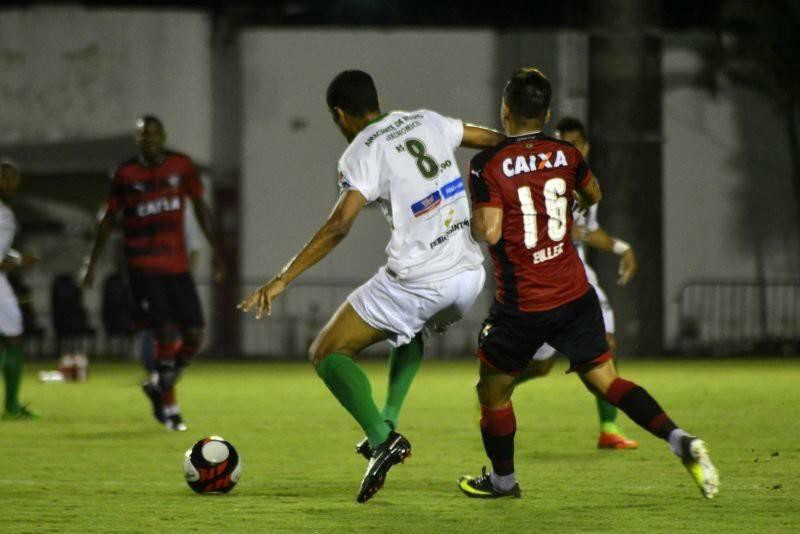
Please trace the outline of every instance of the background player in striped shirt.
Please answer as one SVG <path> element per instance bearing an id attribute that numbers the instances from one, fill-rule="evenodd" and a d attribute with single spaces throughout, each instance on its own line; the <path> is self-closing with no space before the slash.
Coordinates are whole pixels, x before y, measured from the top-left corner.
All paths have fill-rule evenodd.
<path id="1" fill-rule="evenodd" d="M 616 355 L 617 343 L 615 336 L 615 316 L 607 296 L 599 284 L 598 277 L 587 261 L 586 245 L 605 252 L 612 252 L 620 256 L 618 285 L 625 285 L 630 281 L 637 269 L 636 257 L 632 248 L 629 244 L 608 234 L 599 224 L 597 216 L 598 208 L 597 203 L 584 211 L 576 204 L 573 214 L 572 241 L 584 266 L 587 278 L 597 293 L 603 316 L 609 350 Z M 617 425 L 617 408 L 598 395 L 596 400 L 600 424 L 600 433 L 597 444 L 598 448 L 615 449 L 636 449 L 639 443 L 622 435 Z M 588 156 L 590 147 L 583 124 L 577 119 L 570 117 L 563 117 L 556 125 L 555 132 L 557 137 L 574 145 L 581 153 L 585 160 Z M 535 354 L 530 364 L 517 379 L 517 385 L 529 379 L 548 374 L 553 366 L 556 350 L 548 344 L 544 344 Z"/>
<path id="2" fill-rule="evenodd" d="M 472 158 L 470 180 L 473 207 L 472 236 L 490 245 L 497 288 L 496 299 L 480 333 L 478 355 L 480 363 L 477 391 L 481 406 L 481 433 L 485 450 L 492 464 L 492 473 L 459 478 L 459 488 L 466 496 L 479 498 L 520 497 L 520 489 L 514 474 L 514 441 L 516 421 L 511 399 L 517 378 L 543 343 L 550 344 L 570 360 L 570 370 L 577 373 L 588 389 L 623 410 L 634 422 L 665 441 L 682 462 L 706 498 L 713 498 L 718 492 L 718 474 L 710 460 L 704 442 L 678 427 L 644 388 L 617 375 L 605 335 L 605 327 L 596 291 L 587 281 L 585 269 L 568 235 L 572 222 L 571 205 L 575 196 L 587 207 L 601 200 L 600 187 L 580 152 L 570 143 L 543 135 L 542 130 L 550 116 L 550 83 L 538 69 L 528 68 L 516 70 L 504 88 L 500 118 L 509 137 L 505 142 Z"/>
<path id="3" fill-rule="evenodd" d="M 89 288 L 93 282 L 96 263 L 117 218 L 121 216 L 124 238 L 124 252 L 128 265 L 128 274 L 136 308 L 135 319 L 138 327 L 154 329 L 156 339 L 157 375 L 143 383 L 143 390 L 151 401 L 154 417 L 171 430 L 186 430 L 176 398 L 175 385 L 182 371 L 198 350 L 203 338 L 204 321 L 195 283 L 190 273 L 184 233 L 184 212 L 187 198 L 191 201 L 198 222 L 213 251 L 216 278 L 221 279 L 224 269 L 213 235 L 213 218 L 210 208 L 203 198 L 203 187 L 194 164 L 187 155 L 165 150 L 166 133 L 161 120 L 149 114 L 137 120 L 136 137 L 138 154 L 120 165 L 113 173 L 111 189 L 90 256 L 86 259 L 82 285 Z"/>

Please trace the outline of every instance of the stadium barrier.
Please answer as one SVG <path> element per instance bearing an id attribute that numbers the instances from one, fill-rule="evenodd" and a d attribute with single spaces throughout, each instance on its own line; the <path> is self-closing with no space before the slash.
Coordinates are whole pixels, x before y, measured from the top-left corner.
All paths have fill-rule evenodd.
<path id="1" fill-rule="evenodd" d="M 800 280 L 697 279 L 688 281 L 681 287 L 677 299 L 679 319 L 678 350 L 688 354 L 711 354 L 718 355 L 739 354 L 800 353 Z"/>

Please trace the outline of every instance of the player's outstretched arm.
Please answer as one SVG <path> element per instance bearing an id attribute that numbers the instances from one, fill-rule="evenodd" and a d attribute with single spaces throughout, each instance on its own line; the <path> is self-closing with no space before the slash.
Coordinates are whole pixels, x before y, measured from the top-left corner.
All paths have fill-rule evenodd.
<path id="1" fill-rule="evenodd" d="M 506 139 L 505 135 L 495 130 L 472 124 L 464 123 L 462 140 L 460 146 L 465 148 L 484 149 L 493 147 L 501 143 Z"/>
<path id="2" fill-rule="evenodd" d="M 91 252 L 89 256 L 85 256 L 81 274 L 79 275 L 80 285 L 84 290 L 92 287 L 94 280 L 96 263 L 112 231 L 114 222 L 114 215 L 106 210 L 99 222 Z"/>
<path id="3" fill-rule="evenodd" d="M 193 208 L 197 222 L 212 250 L 212 254 L 214 270 L 214 277 L 217 282 L 221 282 L 225 275 L 225 265 L 221 253 L 221 249 L 215 236 L 215 224 L 213 214 L 211 209 L 207 202 L 201 197 L 192 198 Z"/>
<path id="4" fill-rule="evenodd" d="M 349 190 L 342 194 L 333 210 L 324 224 L 294 258 L 290 260 L 277 276 L 252 293 L 239 304 L 238 308 L 247 313 L 255 307 L 257 320 L 262 317 L 265 310 L 271 316 L 272 301 L 285 290 L 289 283 L 322 259 L 342 241 L 347 235 L 358 214 L 366 203 L 365 197 L 359 192 L 355 190 Z"/>
<path id="5" fill-rule="evenodd" d="M 617 282 L 619 286 L 624 286 L 632 279 L 638 268 L 637 260 L 634 251 L 630 244 L 618 238 L 611 236 L 602 228 L 598 228 L 594 231 L 586 232 L 582 239 L 591 247 L 606 252 L 612 252 L 620 257 L 618 272 L 619 277 Z"/>
<path id="6" fill-rule="evenodd" d="M 502 233 L 503 209 L 498 207 L 482 207 L 474 209 L 471 221 L 471 233 L 474 239 L 479 242 L 485 242 L 490 245 L 494 245 L 500 240 Z"/>

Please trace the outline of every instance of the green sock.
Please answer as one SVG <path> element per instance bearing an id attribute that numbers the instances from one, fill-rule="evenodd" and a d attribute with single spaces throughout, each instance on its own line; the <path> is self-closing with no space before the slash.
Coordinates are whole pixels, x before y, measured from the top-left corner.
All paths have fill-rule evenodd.
<path id="1" fill-rule="evenodd" d="M 386 440 L 391 430 L 388 424 L 384 421 L 373 400 L 370 383 L 365 373 L 349 356 L 337 353 L 332 353 L 316 366 L 317 373 L 337 399 L 357 421 L 366 434 L 371 446 L 376 447 Z"/>
<path id="2" fill-rule="evenodd" d="M 608 433 L 619 433 L 616 423 L 617 415 L 617 408 L 612 405 L 605 400 L 599 397 L 596 398 L 599 419 L 600 417 L 601 428 L 601 432 Z"/>
<path id="3" fill-rule="evenodd" d="M 389 379 L 386 398 L 382 413 L 383 418 L 390 421 L 396 427 L 402 405 L 413 381 L 422 363 L 424 347 L 422 335 L 418 334 L 411 342 L 406 345 L 392 349 L 389 358 Z"/>
<path id="4" fill-rule="evenodd" d="M 7 347 L 5 354 L 5 360 L 3 364 L 3 373 L 5 384 L 5 408 L 6 412 L 15 412 L 20 409 L 19 398 L 18 399 L 22 376 L 22 347 L 18 345 L 12 345 Z"/>

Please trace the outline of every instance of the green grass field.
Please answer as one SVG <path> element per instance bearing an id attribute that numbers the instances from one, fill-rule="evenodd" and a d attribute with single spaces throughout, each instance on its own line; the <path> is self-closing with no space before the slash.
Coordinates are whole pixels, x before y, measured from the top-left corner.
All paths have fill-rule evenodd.
<path id="1" fill-rule="evenodd" d="M 156 425 L 138 387 L 140 372 L 134 365 L 96 365 L 87 384 L 42 385 L 34 382 L 34 367 L 29 370 L 22 397 L 44 416 L 38 422 L 0 422 L 3 468 L 0 477 L 0 532 L 233 532 L 237 531 L 380 532 L 787 532 L 800 530 L 800 427 L 796 411 L 800 405 L 800 360 L 760 360 L 625 362 L 625 375 L 650 389 L 677 422 L 706 440 L 721 474 L 721 494 L 717 500 L 705 501 L 678 461 L 663 444 L 620 416 L 621 426 L 642 443 L 638 451 L 597 451 L 595 405 L 574 376 L 565 376 L 562 364 L 548 377 L 521 387 L 514 396 L 518 423 L 516 466 L 524 497 L 520 500 L 474 501 L 459 494 L 455 481 L 460 474 L 476 474 L 486 462 L 478 433 L 473 362 L 426 362 L 412 389 L 399 425 L 415 447 L 412 459 L 390 471 L 385 488 L 365 506 L 354 502 L 365 463 L 352 452 L 361 432 L 307 364 L 199 363 L 189 370 L 179 393 L 190 431 L 170 434 Z M 197 496 L 182 482 L 182 453 L 196 440 L 210 434 L 220 434 L 236 445 L 245 462 L 243 479 L 231 495 Z M 377 398 L 382 399 L 385 380 L 383 363 L 369 363 Z"/>

